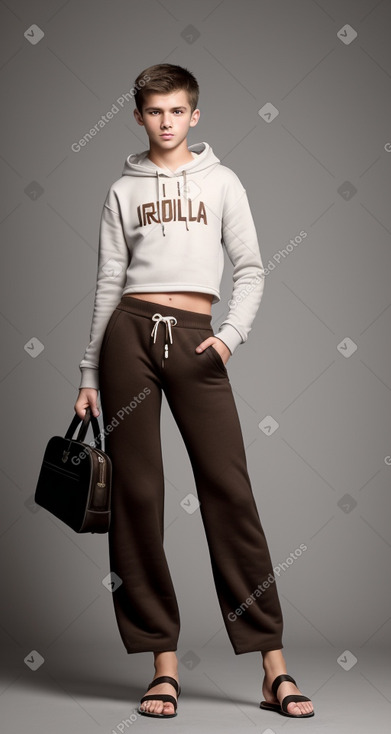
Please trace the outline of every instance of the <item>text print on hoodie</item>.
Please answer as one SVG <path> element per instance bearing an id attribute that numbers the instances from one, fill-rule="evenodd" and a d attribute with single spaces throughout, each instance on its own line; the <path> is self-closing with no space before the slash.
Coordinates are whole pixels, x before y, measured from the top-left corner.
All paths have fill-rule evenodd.
<path id="1" fill-rule="evenodd" d="M 223 341 L 233 353 L 238 345 L 246 341 L 262 297 L 265 277 L 256 231 L 245 188 L 232 170 L 222 165 L 206 141 L 188 146 L 194 160 L 178 167 L 175 171 L 157 166 L 148 157 L 148 150 L 127 156 L 121 178 L 111 185 L 104 203 L 100 225 L 97 279 L 89 345 L 79 366 L 82 373 L 80 387 L 99 388 L 99 352 L 108 321 L 123 294 L 142 292 L 192 291 L 213 294 L 212 304 L 220 301 L 220 286 L 224 265 L 224 246 L 233 265 L 233 286 L 228 313 L 215 335 Z"/>

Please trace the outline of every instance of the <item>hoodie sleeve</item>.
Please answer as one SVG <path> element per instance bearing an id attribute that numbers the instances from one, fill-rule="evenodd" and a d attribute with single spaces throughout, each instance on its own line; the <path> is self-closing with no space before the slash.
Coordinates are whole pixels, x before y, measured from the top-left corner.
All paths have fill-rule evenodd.
<path id="1" fill-rule="evenodd" d="M 82 360 L 79 365 L 81 376 L 79 388 L 88 387 L 99 389 L 99 354 L 106 327 L 113 312 L 121 297 L 126 280 L 126 273 L 129 262 L 130 254 L 124 235 L 116 198 L 110 188 L 104 204 L 100 224 L 97 275 L 93 314 L 90 335 L 90 340 Z"/>
<path id="2" fill-rule="evenodd" d="M 227 316 L 221 324 L 218 331 L 215 335 L 223 341 L 233 354 L 238 345 L 246 341 L 263 295 L 265 275 L 260 252 L 256 231 L 246 192 L 235 175 L 236 185 L 229 188 L 224 205 L 222 224 L 222 240 L 233 266 L 233 288 L 229 304 L 229 311 Z"/>

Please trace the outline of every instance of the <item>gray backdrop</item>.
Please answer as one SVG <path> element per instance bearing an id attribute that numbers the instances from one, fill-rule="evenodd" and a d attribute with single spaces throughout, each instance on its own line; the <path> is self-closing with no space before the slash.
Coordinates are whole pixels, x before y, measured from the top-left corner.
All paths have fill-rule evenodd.
<path id="1" fill-rule="evenodd" d="M 1 471 L 3 503 L 0 522 L 3 597 L 0 638 L 20 659 L 35 649 L 45 658 L 82 640 L 113 643 L 121 650 L 111 596 L 103 581 L 109 572 L 107 536 L 78 536 L 34 503 L 34 491 L 45 445 L 51 434 L 64 434 L 72 417 L 80 375 L 78 366 L 89 338 L 96 275 L 99 217 L 109 185 L 120 176 L 126 155 L 147 148 L 146 132 L 134 122 L 132 98 L 119 102 L 131 89 L 136 75 L 149 64 L 168 62 L 187 66 L 199 79 L 201 118 L 187 142 L 207 141 L 223 164 L 235 170 L 247 191 L 257 228 L 264 265 L 268 268 L 263 299 L 247 343 L 238 348 L 227 365 L 242 425 L 253 489 L 275 566 L 285 621 L 284 643 L 319 647 L 347 668 L 370 645 L 383 646 L 390 641 L 390 476 L 391 472 L 390 273 L 391 62 L 389 40 L 391 9 L 389 0 L 293 2 L 147 0 L 142 2 L 11 0 L 1 3 L 1 171 L 4 183 L 1 205 L 2 275 L 0 310 L 2 333 L 1 392 L 3 422 Z M 162 421 L 166 487 L 165 545 L 182 615 L 181 647 L 230 646 L 215 594 L 200 512 L 188 513 L 180 503 L 189 494 L 196 494 L 190 463 L 179 431 L 164 400 Z M 213 306 L 213 325 L 217 327 L 227 312 L 233 270 L 227 257 L 219 304 Z M 72 148 L 111 108 L 115 112 L 98 133 L 76 153 Z M 302 543 L 308 548 L 293 559 Z"/>

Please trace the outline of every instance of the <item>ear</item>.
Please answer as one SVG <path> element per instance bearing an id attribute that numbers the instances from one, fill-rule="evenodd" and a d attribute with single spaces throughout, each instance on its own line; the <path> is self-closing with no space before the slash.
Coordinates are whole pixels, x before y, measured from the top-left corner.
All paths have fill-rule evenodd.
<path id="1" fill-rule="evenodd" d="M 197 109 L 195 109 L 191 116 L 190 126 L 193 127 L 197 124 L 200 116 L 200 111 L 197 107 Z"/>
<path id="2" fill-rule="evenodd" d="M 134 116 L 136 120 L 139 125 L 144 126 L 143 118 L 142 117 L 138 109 L 136 107 L 133 111 Z"/>

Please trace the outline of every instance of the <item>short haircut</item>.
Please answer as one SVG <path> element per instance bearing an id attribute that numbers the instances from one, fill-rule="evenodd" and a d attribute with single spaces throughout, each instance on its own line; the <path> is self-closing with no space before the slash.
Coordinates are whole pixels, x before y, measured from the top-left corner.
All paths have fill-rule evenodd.
<path id="1" fill-rule="evenodd" d="M 142 115 L 142 109 L 145 104 L 147 95 L 151 93 L 160 94 L 168 94 L 178 90 L 186 90 L 190 107 L 192 112 L 197 108 L 199 93 L 199 86 L 197 81 L 193 74 L 185 68 L 180 66 L 166 63 L 154 65 L 143 70 L 137 77 L 134 83 L 136 91 L 134 96 L 137 109 Z"/>

